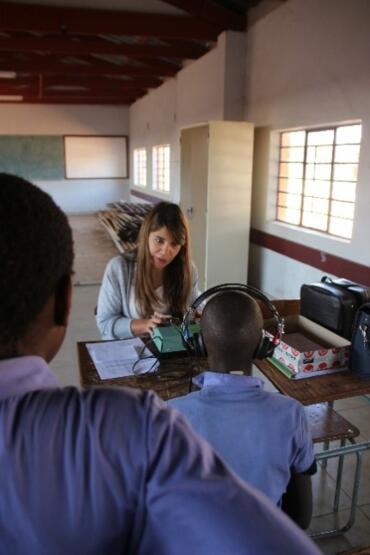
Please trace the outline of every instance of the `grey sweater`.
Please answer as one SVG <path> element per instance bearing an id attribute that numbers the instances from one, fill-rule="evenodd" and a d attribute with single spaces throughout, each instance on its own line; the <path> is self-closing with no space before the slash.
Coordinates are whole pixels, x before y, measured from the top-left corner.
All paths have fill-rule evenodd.
<path id="1" fill-rule="evenodd" d="M 133 317 L 130 310 L 129 301 L 133 285 L 136 265 L 136 261 L 133 256 L 125 255 L 119 255 L 110 260 L 105 270 L 102 283 L 100 290 L 98 299 L 96 320 L 102 339 L 106 340 L 115 339 L 126 339 L 132 337 L 131 324 Z M 192 288 L 188 302 L 189 306 L 200 294 L 198 287 L 198 275 L 196 267 L 192 263 Z"/>

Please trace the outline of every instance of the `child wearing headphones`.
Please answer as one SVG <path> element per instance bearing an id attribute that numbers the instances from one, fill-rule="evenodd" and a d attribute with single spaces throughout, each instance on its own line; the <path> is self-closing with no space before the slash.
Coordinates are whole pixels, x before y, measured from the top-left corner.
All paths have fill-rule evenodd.
<path id="1" fill-rule="evenodd" d="M 188 418 L 196 430 L 208 440 L 237 474 L 243 479 L 265 493 L 276 505 L 281 506 L 303 529 L 308 527 L 312 514 L 311 476 L 316 470 L 312 441 L 303 407 L 297 401 L 279 394 L 263 391 L 263 380 L 251 375 L 253 359 L 272 354 L 267 347 L 262 328 L 263 322 L 261 311 L 256 301 L 240 288 L 222 290 L 222 285 L 218 291 L 208 299 L 201 317 L 201 337 L 195 338 L 198 348 L 206 348 L 210 370 L 192 378 L 199 390 L 169 401 L 170 405 L 176 408 Z"/>

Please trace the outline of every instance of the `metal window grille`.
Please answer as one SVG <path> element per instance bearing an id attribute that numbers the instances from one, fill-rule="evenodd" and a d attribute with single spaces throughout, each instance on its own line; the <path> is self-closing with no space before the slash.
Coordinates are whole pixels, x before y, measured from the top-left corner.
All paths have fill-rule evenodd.
<path id="1" fill-rule="evenodd" d="M 293 131 L 284 131 L 280 133 L 278 185 L 276 219 L 283 222 L 335 236 L 350 239 L 352 235 L 362 127 L 360 123 L 314 129 L 308 129 Z"/>
<path id="2" fill-rule="evenodd" d="M 159 145 L 153 147 L 153 190 L 166 193 L 170 191 L 170 145 Z"/>
<path id="3" fill-rule="evenodd" d="M 134 161 L 133 165 L 134 169 L 134 185 L 137 186 L 146 187 L 147 183 L 147 157 L 145 148 L 138 148 L 134 150 L 133 155 Z"/>

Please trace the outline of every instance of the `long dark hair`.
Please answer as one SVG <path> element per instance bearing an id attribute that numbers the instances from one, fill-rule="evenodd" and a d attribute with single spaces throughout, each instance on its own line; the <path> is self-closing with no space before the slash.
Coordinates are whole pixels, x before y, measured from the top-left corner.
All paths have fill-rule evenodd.
<path id="1" fill-rule="evenodd" d="M 135 292 L 139 310 L 142 317 L 147 318 L 153 313 L 153 306 L 159 302 L 153 286 L 151 270 L 151 256 L 149 250 L 149 234 L 163 227 L 167 228 L 176 243 L 181 245 L 180 251 L 171 263 L 164 268 L 163 281 L 163 301 L 168 305 L 172 315 L 180 316 L 185 312 L 192 284 L 191 257 L 190 239 L 187 222 L 180 208 L 177 204 L 165 202 L 159 202 L 146 217 L 140 229 L 137 253 L 137 268 L 135 280 Z"/>

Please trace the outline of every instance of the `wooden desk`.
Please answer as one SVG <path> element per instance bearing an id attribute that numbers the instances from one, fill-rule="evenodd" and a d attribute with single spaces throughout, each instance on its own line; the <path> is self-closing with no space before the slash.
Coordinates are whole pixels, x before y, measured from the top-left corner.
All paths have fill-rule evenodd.
<path id="1" fill-rule="evenodd" d="M 370 394 L 370 380 L 361 379 L 353 373 L 349 371 L 345 371 L 302 379 L 290 379 L 285 376 L 274 366 L 266 360 L 257 360 L 253 362 L 259 369 L 273 384 L 277 388 L 279 392 L 296 399 L 304 405 L 308 405 L 325 402 L 333 402 L 336 400 L 366 394 Z M 293 314 L 298 314 L 300 309 L 300 304 L 299 300 L 272 300 L 278 310 L 281 316 L 287 316 Z M 264 317 L 270 317 L 267 311 L 263 310 Z"/>
<path id="2" fill-rule="evenodd" d="M 289 379 L 276 368 L 266 360 L 260 360 L 253 362 L 259 369 L 273 384 L 280 392 L 298 400 L 304 405 L 308 405 L 325 402 L 332 402 L 336 400 L 366 394 L 370 394 L 370 380 L 364 380 L 359 378 L 353 373 L 349 371 L 345 371 L 319 376 L 312 377 L 305 379 Z"/>
<path id="3" fill-rule="evenodd" d="M 176 357 L 167 358 L 160 361 L 159 371 L 154 374 L 142 375 L 103 380 L 100 378 L 98 373 L 86 347 L 89 342 L 77 342 L 80 376 L 80 382 L 82 387 L 100 386 L 122 386 L 133 387 L 143 389 L 152 389 L 164 400 L 183 395 L 188 393 L 193 390 L 192 379 L 194 376 L 208 368 L 206 359 L 194 358 L 187 355 Z"/>
<path id="4" fill-rule="evenodd" d="M 192 390 L 191 381 L 193 376 L 207 369 L 207 359 L 196 359 L 187 355 L 161 360 L 158 374 L 154 375 L 136 376 L 105 380 L 101 380 L 86 348 L 86 342 L 77 343 L 80 373 L 80 382 L 83 387 L 111 385 L 134 387 L 146 389 L 152 389 L 165 400 L 174 397 L 185 394 Z M 296 380 L 287 378 L 266 360 L 256 360 L 255 364 L 280 392 L 296 399 L 304 405 L 308 405 L 325 402 L 332 402 L 336 400 L 359 395 L 370 394 L 370 380 L 359 379 L 354 373 L 348 371 Z M 282 316 L 299 313 L 299 300 L 278 300 L 273 302 Z M 262 306 L 265 317 L 271 316 L 266 309 Z"/>

